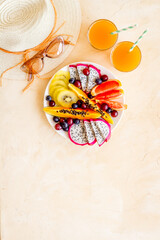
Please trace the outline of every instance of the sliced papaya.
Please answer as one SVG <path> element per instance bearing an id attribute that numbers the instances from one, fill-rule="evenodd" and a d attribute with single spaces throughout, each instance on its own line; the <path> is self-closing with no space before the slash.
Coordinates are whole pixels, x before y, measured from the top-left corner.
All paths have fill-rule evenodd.
<path id="1" fill-rule="evenodd" d="M 68 87 L 77 94 L 78 97 L 83 101 L 84 101 L 88 108 L 89 108 L 97 112 L 98 113 L 100 113 L 102 118 L 103 118 L 109 123 L 113 124 L 113 121 L 110 115 L 102 110 L 100 108 L 96 103 L 96 102 L 88 98 L 88 97 L 83 91 L 72 84 L 69 84 Z"/>
<path id="2" fill-rule="evenodd" d="M 108 91 L 104 93 L 99 94 L 93 99 L 98 100 L 106 99 L 110 100 L 115 99 L 121 97 L 124 93 L 125 92 L 121 89 L 114 89 L 109 91 Z"/>
<path id="3" fill-rule="evenodd" d="M 112 109 L 120 111 L 128 109 L 127 108 L 127 104 L 124 104 L 120 102 L 107 100 L 105 99 L 101 99 L 103 100 L 97 100 L 97 101 L 99 104 L 106 103 L 108 106 L 109 107 Z"/>
<path id="4" fill-rule="evenodd" d="M 110 80 L 102 83 L 103 84 L 97 85 L 93 88 L 91 92 L 92 96 L 96 96 L 96 95 L 104 93 L 110 90 L 115 89 L 123 85 L 121 83 L 119 80 L 113 79 L 114 80 Z"/>
<path id="5" fill-rule="evenodd" d="M 59 117 L 70 118 L 87 119 L 96 119 L 101 117 L 101 114 L 92 110 L 88 109 L 87 110 L 67 108 L 61 107 L 46 107 L 42 110 L 50 115 L 56 116 Z"/>

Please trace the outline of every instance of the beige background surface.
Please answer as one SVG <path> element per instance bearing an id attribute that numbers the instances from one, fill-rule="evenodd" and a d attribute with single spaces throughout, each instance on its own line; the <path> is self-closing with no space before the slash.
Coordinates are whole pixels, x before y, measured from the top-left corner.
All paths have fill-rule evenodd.
<path id="1" fill-rule="evenodd" d="M 30 90 L 24 94 L 20 92 L 26 83 L 22 81 L 7 81 L 0 91 L 0 135 L 1 143 L 0 148 L 3 171 L 1 210 L 2 210 L 1 224 L 2 240 L 69 240 L 109 240 L 160 240 L 160 127 L 160 110 L 159 71 L 160 61 L 159 52 L 160 36 L 158 32 L 160 19 L 160 4 L 159 0 L 150 1 L 146 0 L 115 0 L 111 1 L 105 0 L 80 0 L 83 14 L 81 31 L 78 43 L 68 58 L 54 72 L 64 65 L 74 61 L 91 61 L 99 63 L 111 70 L 122 82 L 125 91 L 126 101 L 129 107 L 125 113 L 121 122 L 109 142 L 100 148 L 96 147 L 79 147 L 64 139 L 53 131 L 46 119 L 42 110 L 43 102 L 43 94 L 48 80 L 36 80 Z M 139 45 L 142 51 L 143 57 L 141 64 L 135 71 L 128 73 L 120 73 L 112 67 L 109 59 L 110 51 L 99 52 L 91 47 L 87 41 L 87 29 L 91 22 L 99 18 L 106 18 L 114 21 L 118 28 L 137 23 L 140 24 L 138 28 L 120 34 L 119 40 L 135 40 L 148 26 L 149 32 Z"/>

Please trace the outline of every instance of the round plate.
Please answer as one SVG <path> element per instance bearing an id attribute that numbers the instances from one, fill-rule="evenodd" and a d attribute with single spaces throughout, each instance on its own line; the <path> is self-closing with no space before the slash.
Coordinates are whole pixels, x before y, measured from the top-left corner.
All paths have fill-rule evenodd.
<path id="1" fill-rule="evenodd" d="M 75 64 L 81 63 L 91 65 L 93 65 L 97 68 L 101 70 L 101 74 L 103 75 L 104 74 L 108 75 L 109 79 L 117 79 L 111 72 L 104 67 L 98 64 L 91 62 L 80 62 L 82 61 L 78 62 L 70 63 L 74 65 Z M 58 134 L 59 134 L 66 138 L 70 138 L 68 137 L 68 133 L 63 131 L 64 130 L 56 131 L 54 127 L 56 123 L 54 123 L 53 118 L 54 117 L 50 115 L 45 113 L 48 120 L 50 124 Z M 114 124 L 111 124 L 111 131 L 113 131 L 118 125 L 122 117 L 124 110 L 122 111 L 118 111 L 118 117 L 114 118 L 113 117 Z M 52 79 L 56 73 L 55 73 L 49 82 L 46 88 L 44 95 L 44 107 L 47 107 L 48 105 L 48 101 L 46 101 L 46 96 L 49 95 L 49 86 L 52 80 Z M 69 64 L 60 69 L 59 71 L 61 70 L 65 71 L 69 71 Z M 122 97 L 117 100 L 123 103 L 124 103 L 125 99 L 124 98 L 124 94 Z"/>

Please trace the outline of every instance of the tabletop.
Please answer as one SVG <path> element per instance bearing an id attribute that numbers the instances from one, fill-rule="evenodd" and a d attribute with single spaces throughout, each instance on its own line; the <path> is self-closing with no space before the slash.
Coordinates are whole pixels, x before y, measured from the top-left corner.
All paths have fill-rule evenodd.
<path id="1" fill-rule="evenodd" d="M 48 80 L 36 80 L 28 91 L 22 94 L 21 90 L 25 85 L 26 81 L 5 81 L 4 87 L 0 89 L 1 100 L 0 105 L 0 134 L 1 144 L 0 148 L 1 166 L 3 172 L 1 198 L 1 232 L 2 240 L 69 240 L 109 240 L 156 240 L 160 239 L 160 123 L 160 93 L 159 89 L 160 41 L 159 27 L 160 17 L 160 0 L 124 0 L 118 1 L 98 0 L 80 0 L 82 12 L 82 25 L 78 41 L 71 54 L 61 65 L 54 69 L 53 73 L 70 62 L 91 61 L 102 65 L 111 71 L 122 83 L 125 92 L 126 102 L 128 106 L 119 125 L 112 135 L 111 140 L 100 148 L 96 145 L 91 147 L 87 146 L 81 147 L 73 144 L 56 133 L 48 123 L 43 110 L 43 96 Z M 118 41 L 128 40 L 135 41 L 142 32 L 148 27 L 148 32 L 139 45 L 142 52 L 142 61 L 139 67 L 134 71 L 127 73 L 120 72 L 111 65 L 110 58 L 110 51 L 99 51 L 91 47 L 87 40 L 87 31 L 90 24 L 95 20 L 101 18 L 105 18 L 114 22 L 119 29 L 137 23 L 139 27 L 120 33 Z"/>

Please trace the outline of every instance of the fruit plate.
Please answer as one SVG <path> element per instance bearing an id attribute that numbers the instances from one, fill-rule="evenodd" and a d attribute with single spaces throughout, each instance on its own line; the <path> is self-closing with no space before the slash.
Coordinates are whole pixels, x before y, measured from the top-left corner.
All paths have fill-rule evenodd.
<path id="1" fill-rule="evenodd" d="M 117 79 L 113 73 L 112 73 L 107 69 L 101 65 L 91 62 L 80 62 L 82 61 L 78 62 L 71 63 L 58 70 L 58 71 L 62 70 L 63 71 L 69 71 L 69 65 L 75 65 L 79 63 L 90 65 L 94 65 L 96 68 L 100 69 L 102 75 L 104 74 L 108 75 L 108 78 L 111 79 Z M 53 120 L 53 116 L 49 115 L 50 114 L 45 113 L 48 121 L 54 130 L 59 134 L 64 137 L 69 139 L 68 134 L 68 133 L 62 130 L 59 131 L 55 130 L 55 124 L 56 124 Z M 118 125 L 122 117 L 124 110 L 122 111 L 118 111 L 118 113 L 119 113 L 117 117 L 113 118 L 114 124 L 111 124 L 111 131 L 113 132 Z M 49 86 L 53 78 L 56 73 L 55 73 L 51 79 L 50 81 L 49 81 L 44 94 L 44 107 L 48 107 L 48 101 L 46 100 L 46 96 L 49 95 Z M 125 101 L 124 94 L 122 97 L 118 99 L 118 101 L 124 103 Z"/>

